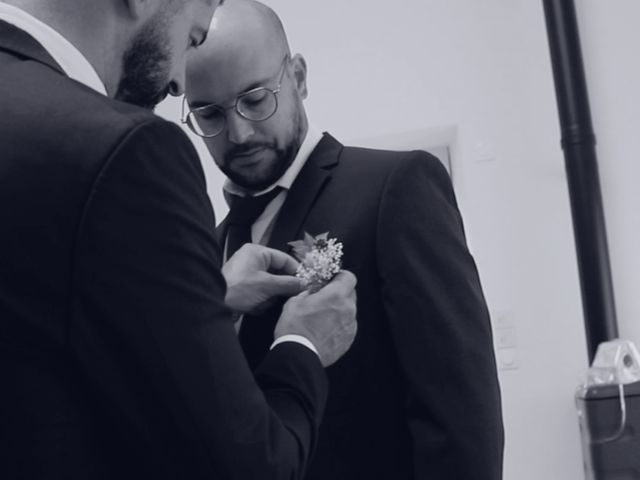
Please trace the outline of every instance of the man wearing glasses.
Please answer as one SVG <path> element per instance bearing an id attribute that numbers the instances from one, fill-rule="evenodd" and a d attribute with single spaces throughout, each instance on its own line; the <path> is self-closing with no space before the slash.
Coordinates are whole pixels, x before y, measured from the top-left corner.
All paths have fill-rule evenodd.
<path id="1" fill-rule="evenodd" d="M 316 453 L 306 479 L 493 480 L 501 479 L 503 440 L 500 400 L 489 319 L 475 264 L 466 246 L 461 219 L 448 175 L 438 160 L 425 152 L 394 152 L 345 147 L 328 134 L 321 135 L 309 126 L 302 102 L 307 97 L 306 64 L 301 55 L 291 55 L 283 28 L 276 14 L 263 4 L 246 0 L 235 0 L 218 9 L 209 32 L 212 42 L 193 54 L 188 63 L 183 121 L 204 140 L 216 164 L 229 177 L 224 187 L 231 213 L 217 229 L 228 256 L 238 247 L 233 231 L 243 219 L 238 206 L 252 201 L 260 205 L 244 216 L 251 233 L 245 240 L 290 252 L 288 242 L 327 231 L 344 244 L 344 267 L 357 273 L 359 333 L 351 351 L 328 370 L 330 393 Z M 255 368 L 268 350 L 280 304 L 259 315 L 244 315 L 239 326 L 240 342 L 251 366 Z"/>

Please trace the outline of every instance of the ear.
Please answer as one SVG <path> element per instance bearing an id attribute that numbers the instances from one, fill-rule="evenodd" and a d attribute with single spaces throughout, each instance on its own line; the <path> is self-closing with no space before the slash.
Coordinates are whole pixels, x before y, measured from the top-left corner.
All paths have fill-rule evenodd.
<path id="1" fill-rule="evenodd" d="M 293 71 L 293 76 L 296 88 L 299 94 L 302 99 L 306 99 L 308 95 L 307 84 L 307 67 L 306 62 L 303 56 L 299 54 L 295 54 L 291 60 L 291 64 Z"/>

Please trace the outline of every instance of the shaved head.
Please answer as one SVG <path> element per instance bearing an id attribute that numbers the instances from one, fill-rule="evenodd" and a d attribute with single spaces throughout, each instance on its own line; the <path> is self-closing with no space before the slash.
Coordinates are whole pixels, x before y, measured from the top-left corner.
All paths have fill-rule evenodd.
<path id="1" fill-rule="evenodd" d="M 217 9 L 210 26 L 208 34 L 208 41 L 201 46 L 188 65 L 191 70 L 201 70 L 212 64 L 221 69 L 225 68 L 226 63 L 236 61 L 239 57 L 247 65 L 260 60 L 264 62 L 276 61 L 291 53 L 282 22 L 274 11 L 269 7 L 259 2 L 252 0 L 235 0 L 227 3 Z"/>
<path id="2" fill-rule="evenodd" d="M 290 52 L 289 46 L 283 25 L 276 13 L 269 7 L 257 1 L 251 0 L 234 0 L 218 10 L 212 21 L 209 34 L 217 40 L 208 44 L 204 49 L 219 50 L 231 50 L 235 48 L 249 47 L 253 48 L 257 47 L 278 57 Z"/>
<path id="3" fill-rule="evenodd" d="M 305 59 L 299 54 L 292 56 L 282 22 L 272 8 L 253 0 L 233 0 L 218 8 L 210 25 L 207 41 L 190 56 L 187 66 L 186 97 L 190 109 L 199 109 L 195 115 L 203 128 L 212 116 L 205 108 L 215 104 L 217 112 L 224 111 L 224 126 L 221 132 L 210 138 L 205 138 L 205 142 L 217 165 L 236 184 L 249 190 L 259 191 L 276 181 L 292 163 L 306 134 L 307 120 L 302 101 L 307 96 Z M 274 105 L 273 114 L 264 119 L 251 120 L 237 109 L 237 99 L 247 92 L 262 88 L 270 105 Z M 270 95 L 276 95 L 275 101 Z"/>

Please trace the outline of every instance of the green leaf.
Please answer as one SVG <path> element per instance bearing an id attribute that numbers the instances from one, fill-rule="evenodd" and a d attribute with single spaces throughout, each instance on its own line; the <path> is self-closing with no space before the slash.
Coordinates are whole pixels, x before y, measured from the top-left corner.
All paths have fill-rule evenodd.
<path id="1" fill-rule="evenodd" d="M 328 239 L 329 232 L 322 233 L 314 237 L 307 232 L 304 232 L 304 239 L 288 242 L 288 245 L 292 247 L 294 255 L 299 262 L 303 262 L 307 254 L 313 250 L 313 248 L 321 247 L 325 245 Z"/>
<path id="2" fill-rule="evenodd" d="M 297 240 L 287 243 L 292 247 L 294 255 L 298 261 L 302 262 L 307 254 L 307 253 L 311 251 L 312 246 L 310 246 L 303 240 Z"/>
<path id="3" fill-rule="evenodd" d="M 315 241 L 315 238 L 311 235 L 309 233 L 305 232 L 304 235 L 304 242 L 310 247 L 308 248 L 312 248 Z"/>

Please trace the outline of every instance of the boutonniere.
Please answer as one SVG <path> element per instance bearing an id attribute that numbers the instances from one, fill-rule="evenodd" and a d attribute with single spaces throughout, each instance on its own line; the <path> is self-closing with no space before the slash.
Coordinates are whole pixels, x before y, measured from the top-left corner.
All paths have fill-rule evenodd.
<path id="1" fill-rule="evenodd" d="M 335 275 L 340 271 L 342 262 L 343 246 L 337 239 L 328 237 L 328 231 L 315 237 L 305 232 L 303 240 L 292 241 L 288 243 L 293 249 L 293 253 L 300 263 L 297 271 L 296 276 L 306 281 L 309 293 L 315 293 L 332 280 Z"/>

